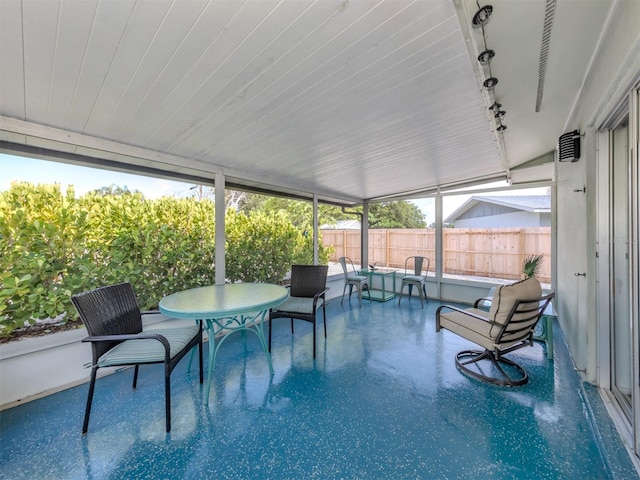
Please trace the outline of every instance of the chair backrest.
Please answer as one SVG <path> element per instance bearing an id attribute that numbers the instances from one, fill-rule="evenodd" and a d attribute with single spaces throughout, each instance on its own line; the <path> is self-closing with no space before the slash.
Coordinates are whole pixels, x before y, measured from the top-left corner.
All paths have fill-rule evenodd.
<path id="1" fill-rule="evenodd" d="M 328 265 L 292 265 L 290 291 L 291 297 L 304 297 L 311 298 L 326 288 L 326 282 L 328 270 Z"/>
<path id="2" fill-rule="evenodd" d="M 102 287 L 72 296 L 71 300 L 78 312 L 83 323 L 87 329 L 89 335 L 94 336 L 126 334 L 134 334 L 142 332 L 142 325 L 141 314 L 133 287 L 128 283 L 119 284 Z M 98 358 L 120 342 L 111 341 L 109 342 L 92 342 L 94 353 Z"/>
<path id="3" fill-rule="evenodd" d="M 343 272 L 345 279 L 348 278 L 349 274 L 350 274 L 349 269 L 349 265 L 350 265 L 352 273 L 355 273 L 355 267 L 351 259 L 347 257 L 339 257 L 339 262 L 342 267 Z"/>
<path id="4" fill-rule="evenodd" d="M 417 276 L 422 276 L 426 277 L 429 269 L 430 264 L 430 260 L 426 257 L 422 256 L 410 256 L 405 261 L 405 274 L 412 273 Z M 426 272 L 423 274 L 422 272 Z"/>
<path id="5" fill-rule="evenodd" d="M 527 299 L 519 299 L 515 301 L 506 320 L 499 330 L 495 340 L 495 344 L 506 343 L 512 343 L 524 339 L 532 333 L 537 323 L 555 294 L 553 292 L 539 298 Z M 492 327 L 492 331 L 496 330 L 496 327 Z"/>

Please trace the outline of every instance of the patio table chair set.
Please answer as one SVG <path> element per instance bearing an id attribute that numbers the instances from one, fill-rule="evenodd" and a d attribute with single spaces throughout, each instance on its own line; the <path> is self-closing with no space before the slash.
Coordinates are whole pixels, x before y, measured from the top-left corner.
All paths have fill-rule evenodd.
<path id="1" fill-rule="evenodd" d="M 203 337 L 202 318 L 191 326 L 143 330 L 142 314 L 161 313 L 157 311 L 141 312 L 134 290 L 130 282 L 96 288 L 70 297 L 89 334 L 82 342 L 91 342 L 92 357 L 89 387 L 82 431 L 83 435 L 87 433 L 98 370 L 106 367 L 133 366 L 133 390 L 137 385 L 139 365 L 164 363 L 166 433 L 171 431 L 171 390 L 170 375 L 182 358 L 197 346 L 199 353 L 199 382 L 203 385 L 203 355 L 202 351 Z M 278 307 L 269 309 L 270 320 L 269 325 L 268 351 L 271 352 L 272 330 L 273 319 L 288 317 L 291 321 L 291 331 L 294 332 L 294 318 L 312 323 L 313 333 L 313 358 L 316 358 L 316 313 L 319 308 L 323 310 L 324 336 L 327 337 L 325 304 L 326 282 L 328 266 L 304 265 L 292 265 L 290 295 Z"/>
<path id="2" fill-rule="evenodd" d="M 430 261 L 427 257 L 421 256 L 411 256 L 405 259 L 404 271 L 398 302 L 399 306 L 406 286 L 408 290 L 409 299 L 411 299 L 413 286 L 417 288 L 420 296 L 421 307 L 424 308 L 424 303 L 428 301 L 426 290 L 426 281 L 430 265 Z M 342 295 L 341 304 L 343 303 L 347 288 L 349 289 L 349 301 L 355 286 L 358 292 L 359 306 L 362 306 L 363 292 L 371 290 L 371 288 L 369 276 L 357 271 L 352 260 L 347 257 L 340 257 L 339 262 L 342 268 L 345 282 Z M 375 270 L 375 267 L 371 267 L 371 272 Z M 370 294 L 368 299 L 371 300 Z"/>
<path id="3" fill-rule="evenodd" d="M 143 330 L 141 317 L 145 312 L 140 311 L 133 288 L 128 282 L 99 288 L 72 296 L 72 301 L 89 333 L 83 341 L 91 343 L 92 351 L 91 373 L 82 433 L 87 433 L 98 368 L 120 366 L 134 366 L 133 385 L 136 389 L 139 365 L 158 363 L 164 364 L 166 433 L 171 431 L 171 400 L 170 374 L 182 358 L 197 346 L 199 351 L 199 382 L 203 384 L 202 320 L 191 326 Z M 533 345 L 533 330 L 554 296 L 553 292 L 542 296 L 540 284 L 534 276 L 522 281 L 499 287 L 492 298 L 489 312 L 478 307 L 485 298 L 478 299 L 472 308 L 464 309 L 448 305 L 438 306 L 435 316 L 436 333 L 443 328 L 480 346 L 480 350 L 469 349 L 459 352 L 455 359 L 456 366 L 463 373 L 481 381 L 500 386 L 519 386 L 528 382 L 527 372 L 513 360 L 504 358 L 506 354 L 523 347 Z M 316 358 L 316 321 L 318 310 L 322 310 L 325 339 L 327 335 L 326 314 L 326 285 L 328 266 L 316 265 L 292 265 L 289 296 L 280 304 L 269 309 L 268 351 L 271 353 L 273 321 L 278 318 L 290 318 L 292 335 L 294 331 L 294 319 L 312 323 L 313 337 L 313 360 Z M 428 271 L 429 261 L 423 257 L 409 257 L 405 264 L 406 275 L 402 278 L 402 289 L 416 287 L 420 290 L 421 306 L 427 300 L 423 270 Z M 361 305 L 363 291 L 369 290 L 368 276 L 358 274 L 350 259 L 344 257 L 339 260 L 346 275 L 341 304 L 348 287 L 350 298 L 353 287 L 357 288 Z"/>

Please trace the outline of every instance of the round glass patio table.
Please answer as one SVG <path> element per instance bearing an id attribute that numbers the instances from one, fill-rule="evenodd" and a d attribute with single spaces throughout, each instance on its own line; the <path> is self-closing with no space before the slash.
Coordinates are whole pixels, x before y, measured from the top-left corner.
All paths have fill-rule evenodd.
<path id="1" fill-rule="evenodd" d="M 239 283 L 199 287 L 175 293 L 162 299 L 159 304 L 159 310 L 164 314 L 174 318 L 204 321 L 208 337 L 209 356 L 205 397 L 205 404 L 208 404 L 211 379 L 217 353 L 223 341 L 234 331 L 251 331 L 257 335 L 266 354 L 271 374 L 273 374 L 273 366 L 264 333 L 264 320 L 270 308 L 277 306 L 288 297 L 288 289 L 279 285 L 263 283 Z M 221 337 L 216 345 L 215 333 L 228 333 Z"/>

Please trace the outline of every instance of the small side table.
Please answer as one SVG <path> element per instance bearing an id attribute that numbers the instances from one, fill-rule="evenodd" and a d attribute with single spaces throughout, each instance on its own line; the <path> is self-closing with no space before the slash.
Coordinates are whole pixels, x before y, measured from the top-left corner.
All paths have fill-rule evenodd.
<path id="1" fill-rule="evenodd" d="M 557 317 L 557 316 L 552 303 L 549 303 L 536 327 L 534 334 L 534 340 L 543 341 L 545 342 L 547 349 L 547 356 L 550 360 L 554 358 L 553 341 L 553 322 Z"/>
<path id="2" fill-rule="evenodd" d="M 377 270 L 365 269 L 358 272 L 359 275 L 367 275 L 369 278 L 369 284 L 368 297 L 371 302 L 371 300 L 385 302 L 396 297 L 396 270 L 388 271 L 383 271 Z M 381 288 L 373 288 L 373 277 L 381 278 Z M 390 277 L 391 281 L 392 289 L 388 289 L 386 283 L 386 279 Z"/>

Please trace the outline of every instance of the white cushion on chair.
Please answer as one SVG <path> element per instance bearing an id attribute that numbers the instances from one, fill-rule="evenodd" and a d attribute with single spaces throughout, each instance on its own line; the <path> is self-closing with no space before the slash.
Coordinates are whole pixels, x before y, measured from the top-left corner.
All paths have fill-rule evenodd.
<path id="1" fill-rule="evenodd" d="M 500 286 L 496 291 L 492 299 L 489 314 L 489 320 L 502 324 L 505 323 L 514 305 L 517 300 L 539 298 L 542 296 L 540 282 L 534 277 L 530 277 L 526 279 L 509 285 Z M 497 335 L 497 330 L 491 333 Z M 517 320 L 519 318 L 513 317 Z"/>
<path id="2" fill-rule="evenodd" d="M 424 277 L 423 276 L 411 275 L 407 275 L 403 277 L 402 280 L 406 282 L 420 282 L 424 281 Z"/>
<path id="3" fill-rule="evenodd" d="M 495 345 L 490 337 L 490 331 L 492 324 L 488 322 L 457 311 L 448 311 L 440 313 L 440 325 L 445 328 L 477 344 L 482 345 L 484 348 L 493 349 Z M 487 311 L 471 308 L 464 311 L 482 317 L 486 317 Z"/>
<path id="4" fill-rule="evenodd" d="M 152 339 L 143 339 L 141 340 L 127 340 L 119 344 L 100 357 L 98 361 L 98 366 L 103 367 L 121 365 L 129 365 L 137 363 L 146 363 L 163 362 L 165 357 L 165 351 L 164 347 L 160 341 Z M 172 328 L 143 331 L 142 334 L 159 334 L 165 337 L 168 341 L 170 345 L 170 358 L 172 358 L 179 352 L 199 333 L 199 326 L 187 326 L 179 328 Z"/>
<path id="5" fill-rule="evenodd" d="M 348 276 L 347 279 L 349 281 L 362 282 L 366 282 L 368 281 L 368 277 L 367 276 L 351 275 L 353 276 Z"/>

